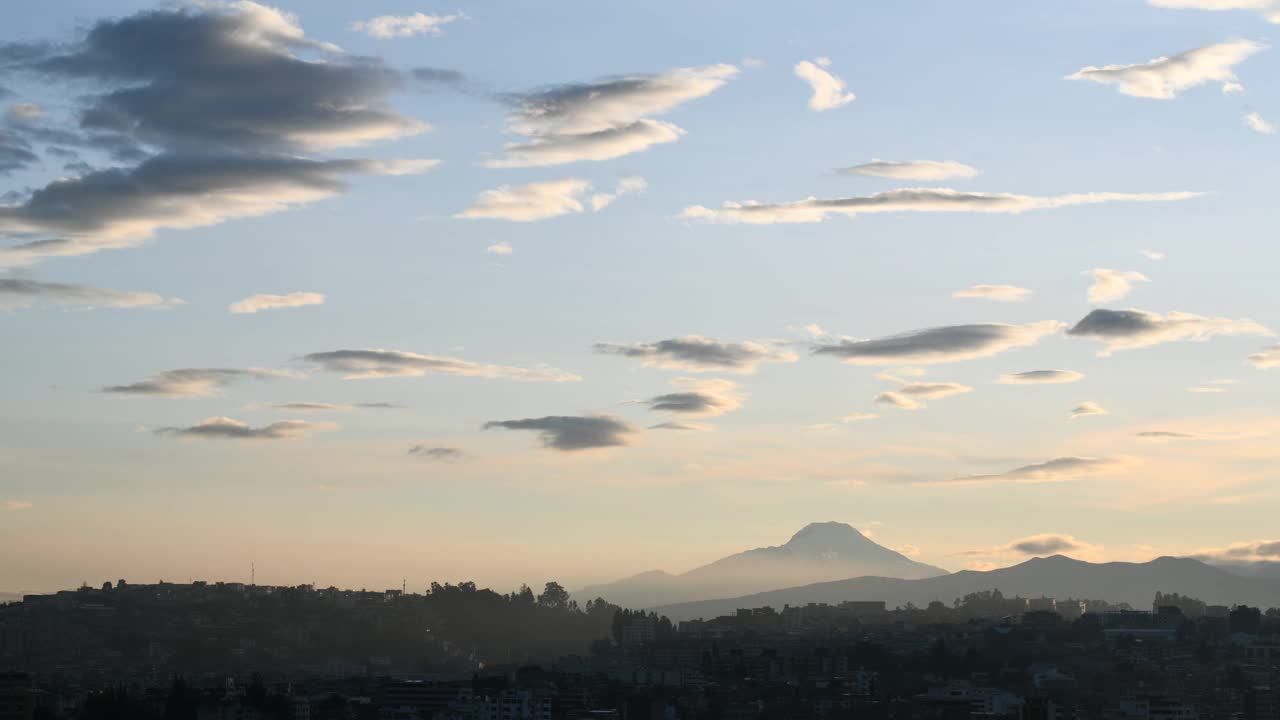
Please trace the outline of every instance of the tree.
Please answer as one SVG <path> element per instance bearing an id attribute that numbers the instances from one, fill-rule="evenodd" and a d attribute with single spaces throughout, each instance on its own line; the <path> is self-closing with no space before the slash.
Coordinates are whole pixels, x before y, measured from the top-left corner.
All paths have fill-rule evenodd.
<path id="1" fill-rule="evenodd" d="M 546 583 L 543 593 L 537 597 L 537 603 L 541 606 L 556 609 L 564 609 L 568 608 L 569 602 L 569 592 L 557 582 L 551 581 Z"/>

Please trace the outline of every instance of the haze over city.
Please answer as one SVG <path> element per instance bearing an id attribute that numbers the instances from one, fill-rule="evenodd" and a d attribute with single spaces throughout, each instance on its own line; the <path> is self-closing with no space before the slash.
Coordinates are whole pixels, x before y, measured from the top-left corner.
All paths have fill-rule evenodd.
<path id="1" fill-rule="evenodd" d="M 913 582 L 1060 554 L 1092 563 L 1178 557 L 1265 574 L 1279 561 L 1280 305 L 1276 300 L 1280 104 L 1275 3 L 1193 0 L 955 3 L 463 3 L 169 3 L 73 0 L 25 5 L 0 27 L 0 453 L 0 592 L 19 595 L 114 582 L 207 581 L 379 589 L 469 580 L 504 592 L 553 578 L 574 592 L 657 570 L 676 577 L 745 550 L 787 547 L 809 562 L 836 548 L 863 548 L 856 567 L 772 567 L 768 588 L 717 575 L 718 594 L 630 588 L 642 605 L 720 599 L 884 572 Z M 1208 577 L 1201 585 L 1258 594 L 1217 600 L 1262 603 L 1275 588 Z M 828 523 L 821 546 L 797 541 L 810 523 Z"/>

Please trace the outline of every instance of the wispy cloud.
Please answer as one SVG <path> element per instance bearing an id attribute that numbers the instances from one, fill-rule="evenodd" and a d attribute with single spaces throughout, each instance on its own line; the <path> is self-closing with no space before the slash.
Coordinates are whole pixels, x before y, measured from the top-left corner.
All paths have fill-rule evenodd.
<path id="1" fill-rule="evenodd" d="M 1234 543 L 1225 547 L 1200 549 L 1191 556 L 1206 560 L 1249 562 L 1267 561 L 1274 562 L 1280 561 L 1280 540 L 1257 540 Z"/>
<path id="2" fill-rule="evenodd" d="M 684 219 L 723 223 L 764 224 L 821 222 L 834 215 L 853 216 L 872 213 L 943 212 L 1001 213 L 1014 214 L 1028 211 L 1117 202 L 1172 202 L 1190 199 L 1203 194 L 1195 192 L 1128 193 L 1098 192 L 1039 197 L 1006 193 L 967 192 L 946 188 L 904 188 L 862 196 L 831 199 L 807 198 L 803 200 L 779 203 L 741 202 L 727 202 L 717 209 L 698 205 L 687 207 L 680 213 Z"/>
<path id="3" fill-rule="evenodd" d="M 1121 299 L 1130 293 L 1135 282 L 1149 282 L 1149 278 L 1139 272 L 1133 271 L 1121 271 L 1104 268 L 1096 268 L 1084 273 L 1093 277 L 1093 283 L 1088 291 L 1088 302 L 1097 304 Z"/>
<path id="4" fill-rule="evenodd" d="M 913 382 L 894 377 L 890 375 L 882 374 L 876 377 L 901 383 L 901 387 L 894 391 L 882 392 L 874 398 L 875 402 L 894 406 L 902 409 L 913 410 L 925 407 L 924 400 L 941 399 L 971 392 L 974 388 L 955 382 Z"/>
<path id="5" fill-rule="evenodd" d="M 1010 285 L 988 284 L 978 284 L 955 292 L 951 295 L 955 298 L 972 299 L 982 299 L 1003 302 L 1020 302 L 1026 300 L 1033 292 L 1029 289 Z"/>
<path id="6" fill-rule="evenodd" d="M 1212 11 L 1241 10 L 1248 10 L 1257 12 L 1271 23 L 1280 23 L 1280 0 L 1148 0 L 1149 4 L 1156 7 L 1175 9 L 1194 9 Z"/>
<path id="7" fill-rule="evenodd" d="M 1062 482 L 1084 477 L 1125 474 L 1135 462 L 1126 458 L 1104 458 L 1065 456 L 1039 463 L 1023 466 L 999 474 L 961 476 L 950 480 L 936 482 L 930 484 L 950 484 L 973 485 L 1014 483 L 1019 484 L 1033 484 Z"/>
<path id="8" fill-rule="evenodd" d="M 645 150 L 654 145 L 674 142 L 684 135 L 684 130 L 673 123 L 655 120 L 649 116 L 665 114 L 683 103 L 709 95 L 739 72 L 733 65 L 721 64 L 699 67 L 681 68 L 658 74 L 621 76 L 590 83 L 568 84 L 510 97 L 514 107 L 507 119 L 508 131 L 527 137 L 527 142 L 508 144 L 503 157 L 487 161 L 485 165 L 499 168 L 545 166 L 575 162 L 607 160 Z"/>
<path id="9" fill-rule="evenodd" d="M 863 340 L 842 339 L 838 343 L 815 345 L 813 352 L 820 355 L 830 355 L 848 363 L 868 365 L 931 364 L 953 362 L 996 355 L 1010 349 L 1034 345 L 1042 338 L 1060 331 L 1063 325 L 1054 320 L 1020 325 L 989 323 L 936 327 L 877 339 Z"/>
<path id="10" fill-rule="evenodd" d="M 1278 131 L 1275 124 L 1264 119 L 1261 114 L 1255 111 L 1247 112 L 1243 117 L 1243 121 L 1246 127 L 1258 133 L 1269 135 L 1274 134 Z"/>
<path id="11" fill-rule="evenodd" d="M 1088 66 L 1066 77 L 1073 80 L 1084 80 L 1116 86 L 1120 93 L 1130 96 L 1157 99 L 1171 99 L 1188 89 L 1210 82 L 1235 83 L 1237 79 L 1234 73 L 1234 67 L 1267 46 L 1250 40 L 1233 40 L 1189 50 L 1171 57 L 1160 57 L 1145 63 L 1124 65 Z"/>
<path id="12" fill-rule="evenodd" d="M 815 111 L 826 111 L 844 106 L 857 99 L 853 92 L 848 91 L 845 81 L 828 70 L 831 64 L 830 58 L 820 57 L 812 61 L 801 61 L 792 68 L 796 76 L 804 81 L 810 86 L 811 96 L 808 102 L 809 109 Z"/>
<path id="13" fill-rule="evenodd" d="M 1100 546 L 1093 545 L 1066 534 L 1047 533 L 1020 538 L 1003 545 L 989 548 L 965 551 L 957 554 L 963 556 L 995 557 L 1011 555 L 1034 556 L 1045 556 L 1059 554 L 1091 554 L 1101 550 Z"/>
<path id="14" fill-rule="evenodd" d="M 1000 384 L 1061 384 L 1078 382 L 1084 378 L 1083 374 L 1075 370 L 1039 370 L 1027 371 L 1003 375 L 996 381 Z"/>
<path id="15" fill-rule="evenodd" d="M 959 178 L 972 178 L 980 175 L 980 169 L 954 161 L 915 160 L 909 161 L 899 161 L 874 159 L 870 162 L 838 169 L 838 173 L 878 177 L 900 180 L 937 181 Z"/>
<path id="16" fill-rule="evenodd" d="M 164 427 L 156 430 L 155 434 L 197 439 L 275 440 L 297 439 L 313 431 L 337 429 L 335 425 L 293 420 L 282 421 L 259 427 L 253 427 L 245 423 L 226 417 L 211 417 L 189 427 Z"/>
<path id="17" fill-rule="evenodd" d="M 7 499 L 0 502 L 0 509 L 11 511 L 18 511 L 30 509 L 34 507 L 33 503 L 27 501 L 12 499 Z"/>
<path id="18" fill-rule="evenodd" d="M 1073 408 L 1068 418 L 1072 420 L 1084 417 L 1106 415 L 1110 413 L 1098 403 L 1093 401 L 1085 401 Z"/>
<path id="19" fill-rule="evenodd" d="M 797 356 L 778 343 L 753 341 L 731 342 L 700 336 L 684 336 L 660 341 L 629 344 L 601 342 L 593 346 L 594 352 L 638 359 L 647 367 L 698 372 L 714 372 L 725 371 L 748 374 L 755 372 L 759 365 L 766 363 L 791 363 L 797 360 Z"/>
<path id="20" fill-rule="evenodd" d="M 410 446 L 408 454 L 432 461 L 453 463 L 466 458 L 466 453 L 459 448 L 436 446 L 422 444 Z"/>
<path id="21" fill-rule="evenodd" d="M 185 303 L 181 299 L 164 297 L 155 293 L 105 289 L 79 284 L 44 282 L 21 277 L 0 277 L 0 310 L 27 309 L 40 302 L 69 307 L 90 308 L 139 308 L 168 309 Z"/>
<path id="22" fill-rule="evenodd" d="M 1247 359 L 1250 364 L 1259 369 L 1270 369 L 1280 367 L 1280 345 L 1275 345 L 1256 353 L 1250 354 Z"/>
<path id="23" fill-rule="evenodd" d="M 514 253 L 514 247 L 508 242 L 504 241 L 500 241 L 486 247 L 486 252 L 490 254 L 501 256 L 508 256 Z"/>
<path id="24" fill-rule="evenodd" d="M 587 197 L 592 183 L 576 178 L 532 183 L 520 186 L 503 186 L 481 192 L 473 204 L 453 217 L 467 219 L 495 219 L 519 222 L 528 222 L 584 212 L 589 204 L 591 210 L 598 211 L 605 208 L 621 195 L 643 191 L 648 186 L 642 177 L 629 177 L 622 179 L 611 193 L 600 193 Z M 501 243 L 490 248 L 501 247 Z"/>
<path id="25" fill-rule="evenodd" d="M 1138 252 L 1150 260 L 1155 260 L 1157 261 L 1166 259 L 1166 255 L 1164 252 L 1152 249 L 1143 249 Z"/>
<path id="26" fill-rule="evenodd" d="M 318 366 L 323 371 L 345 374 L 345 379 L 357 379 L 422 376 L 428 374 L 447 374 L 489 378 L 500 378 L 531 381 L 576 382 L 582 379 L 579 375 L 550 367 L 525 368 L 479 363 L 452 357 L 424 355 L 407 351 L 380 349 L 343 349 L 306 354 L 302 359 Z"/>
<path id="27" fill-rule="evenodd" d="M 259 368 L 236 369 L 232 368 L 183 368 L 161 372 L 141 381 L 124 385 L 110 386 L 101 389 L 107 393 L 127 395 L 157 396 L 175 398 L 207 397 L 215 395 L 233 383 L 245 379 L 267 380 L 285 378 L 297 378 L 296 374 L 284 371 Z"/>
<path id="28" fill-rule="evenodd" d="M 324 294 L 313 292 L 294 292 L 283 295 L 275 294 L 258 294 L 245 298 L 230 305 L 228 309 L 232 314 L 251 314 L 266 310 L 299 307 L 324 304 L 326 298 Z"/>
<path id="29" fill-rule="evenodd" d="M 402 38 L 425 34 L 436 36 L 443 35 L 443 26 L 466 17 L 460 14 L 440 15 L 432 15 L 419 12 L 404 16 L 383 15 L 352 23 L 351 29 L 380 39 Z"/>
<path id="30" fill-rule="evenodd" d="M 635 428 L 617 417 L 606 415 L 589 415 L 585 416 L 550 416 L 513 420 L 493 421 L 485 423 L 484 429 L 499 428 L 513 430 L 528 430 L 537 432 L 543 445 L 548 448 L 563 451 L 573 451 L 629 445 L 630 436 L 636 432 Z"/>
<path id="31" fill-rule="evenodd" d="M 1163 316 L 1157 313 L 1137 309 L 1121 310 L 1095 309 L 1068 330 L 1066 335 L 1096 340 L 1106 344 L 1100 355 L 1108 355 L 1114 351 L 1145 347 L 1173 341 L 1202 341 L 1220 335 L 1274 335 L 1270 330 L 1251 320 L 1208 317 L 1175 311 Z"/>

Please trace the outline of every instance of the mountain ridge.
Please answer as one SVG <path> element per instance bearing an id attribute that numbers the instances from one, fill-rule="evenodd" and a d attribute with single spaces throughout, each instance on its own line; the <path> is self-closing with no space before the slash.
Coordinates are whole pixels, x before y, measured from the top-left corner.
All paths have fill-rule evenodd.
<path id="1" fill-rule="evenodd" d="M 883 600 L 890 608 L 910 602 L 920 606 L 936 600 L 948 603 L 971 592 L 998 589 L 1007 596 L 1094 599 L 1128 603 L 1141 609 L 1150 605 L 1156 592 L 1175 592 L 1199 598 L 1210 604 L 1229 605 L 1241 603 L 1266 607 L 1280 606 L 1280 580 L 1241 576 L 1194 559 L 1163 556 L 1144 563 L 1122 562 L 1091 563 L 1061 555 L 1033 558 L 1013 566 L 986 571 L 965 570 L 932 578 L 908 579 L 867 576 L 816 583 L 733 597 L 664 605 L 653 609 L 675 621 L 730 614 L 738 608 L 808 604 L 812 602 L 836 604 L 848 600 Z"/>
<path id="2" fill-rule="evenodd" d="M 759 547 L 733 554 L 678 574 L 657 570 L 651 570 L 608 583 L 588 586 L 574 594 L 588 598 L 603 597 L 611 602 L 628 607 L 645 608 L 660 604 L 711 599 L 734 594 L 746 594 L 802 584 L 873 574 L 917 578 L 945 575 L 948 571 L 912 560 L 904 555 L 876 543 L 848 524 L 835 521 L 808 523 L 782 545 Z"/>

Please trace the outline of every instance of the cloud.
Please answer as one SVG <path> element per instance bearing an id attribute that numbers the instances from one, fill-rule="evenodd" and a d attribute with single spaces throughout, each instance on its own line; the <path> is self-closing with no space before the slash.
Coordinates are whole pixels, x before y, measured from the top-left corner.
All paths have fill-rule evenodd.
<path id="1" fill-rule="evenodd" d="M 697 205 L 685 208 L 680 215 L 686 219 L 722 223 L 764 224 L 821 222 L 833 215 L 853 216 L 870 213 L 935 212 L 1019 213 L 1028 211 L 1115 202 L 1174 202 L 1193 198 L 1202 194 L 1194 192 L 1133 193 L 1094 192 L 1042 197 L 1002 193 L 967 192 L 947 188 L 904 188 L 875 193 L 871 195 L 831 199 L 807 198 L 803 200 L 782 203 L 728 202 L 715 209 Z"/>
<path id="2" fill-rule="evenodd" d="M 1130 460 L 1123 458 L 1100 458 L 1067 456 L 1052 459 L 1044 462 L 1023 466 L 999 474 L 963 476 L 941 482 L 941 484 L 1032 484 L 1062 482 L 1084 477 L 1124 474 L 1134 463 Z"/>
<path id="3" fill-rule="evenodd" d="M 670 382 L 678 388 L 677 392 L 659 395 L 643 401 L 651 410 L 707 417 L 721 415 L 739 408 L 743 401 L 737 383 L 727 380 L 715 379 L 678 378 Z"/>
<path id="4" fill-rule="evenodd" d="M 1149 282 L 1149 278 L 1141 273 L 1134 271 L 1121 271 L 1103 268 L 1096 268 L 1084 273 L 1093 277 L 1093 284 L 1088 291 L 1088 302 L 1093 303 L 1103 303 L 1120 299 L 1128 295 L 1132 289 L 1132 282 Z"/>
<path id="5" fill-rule="evenodd" d="M 1270 135 L 1276 133 L 1277 129 L 1276 125 L 1266 120 L 1256 111 L 1247 112 L 1243 117 L 1243 121 L 1246 126 L 1257 133 Z"/>
<path id="6" fill-rule="evenodd" d="M 628 176 L 620 179 L 612 193 L 599 193 L 591 196 L 590 203 L 593 210 L 598 211 L 606 207 L 620 196 L 633 193 L 643 193 L 648 187 L 646 179 L 639 176 Z"/>
<path id="7" fill-rule="evenodd" d="M 1102 84 L 1115 85 L 1123 95 L 1156 99 L 1173 99 L 1184 90 L 1210 82 L 1233 83 L 1237 81 L 1233 71 L 1235 66 L 1267 46 L 1248 40 L 1232 40 L 1186 51 L 1172 57 L 1158 57 L 1146 63 L 1126 65 L 1088 66 L 1066 77 L 1073 80 L 1086 80 Z"/>
<path id="8" fill-rule="evenodd" d="M 812 351 L 816 354 L 833 356 L 847 363 L 865 365 L 930 364 L 951 362 L 992 356 L 1010 349 L 1033 345 L 1045 336 L 1056 333 L 1062 328 L 1062 324 L 1055 321 L 1044 321 L 1020 325 L 989 323 L 936 327 L 877 339 L 865 340 L 842 339 L 836 344 L 817 344 Z"/>
<path id="9" fill-rule="evenodd" d="M 16 134 L 0 128 L 0 175 L 7 175 L 32 165 L 39 161 L 39 157 L 34 152 L 30 143 Z"/>
<path id="10" fill-rule="evenodd" d="M 297 401 L 293 402 L 270 403 L 264 406 L 273 409 L 306 412 L 346 412 L 358 409 L 398 409 L 404 407 L 398 404 L 381 402 L 361 403 L 346 404 L 308 401 Z"/>
<path id="11" fill-rule="evenodd" d="M 555 165 L 587 160 L 592 161 L 606 160 L 645 150 L 654 145 L 674 142 L 684 135 L 684 130 L 672 123 L 655 120 L 648 116 L 665 114 L 683 103 L 709 95 L 739 72 L 732 64 L 677 69 L 658 74 L 620 76 L 589 83 L 568 84 L 510 97 L 513 108 L 507 119 L 507 130 L 527 138 L 527 142 L 510 144 L 505 147 L 505 156 L 485 162 L 488 167 L 523 167 Z"/>
<path id="12" fill-rule="evenodd" d="M 936 161 L 928 160 L 898 161 L 874 159 L 870 162 L 838 169 L 840 174 L 852 174 L 903 180 L 938 181 L 956 178 L 972 178 L 980 175 L 980 170 L 971 166 L 953 161 Z"/>
<path id="13" fill-rule="evenodd" d="M 582 161 L 604 161 L 642 151 L 654 145 L 677 142 L 686 132 L 672 123 L 653 120 L 639 120 L 625 126 L 572 135 L 552 135 L 536 138 L 531 142 L 504 145 L 505 157 L 484 161 L 484 166 L 492 168 L 516 168 L 550 166 Z"/>
<path id="14" fill-rule="evenodd" d="M 1248 562 L 1271 561 L 1280 561 L 1280 540 L 1255 540 L 1235 543 L 1222 548 L 1212 548 L 1200 550 L 1190 556 L 1198 559 L 1214 561 L 1231 560 Z"/>
<path id="15" fill-rule="evenodd" d="M 1149 4 L 1155 7 L 1175 9 L 1194 9 L 1214 11 L 1239 10 L 1250 10 L 1258 12 L 1268 21 L 1272 23 L 1280 23 L 1280 0 L 1148 0 Z"/>
<path id="16" fill-rule="evenodd" d="M 0 266 L 26 263 L 43 257 L 83 255 L 104 249 L 136 246 L 162 229 L 185 229 L 213 225 L 229 220 L 262 215 L 331 197 L 346 190 L 341 176 L 354 173 L 395 175 L 428 170 L 435 161 L 310 160 L 299 157 L 271 156 L 182 156 L 160 155 L 129 169 L 115 168 L 58 180 L 37 190 L 17 205 L 0 205 L 0 238 L 26 239 L 33 235 L 45 237 L 0 249 Z"/>
<path id="17" fill-rule="evenodd" d="M 876 376 L 902 383 L 901 387 L 896 391 L 883 392 L 873 399 L 877 403 L 893 405 L 902 409 L 913 410 L 926 406 L 921 400 L 941 399 L 952 396 L 972 392 L 973 388 L 956 382 L 910 382 L 888 375 L 883 374 Z"/>
<path id="18" fill-rule="evenodd" d="M 494 189 L 482 191 L 472 205 L 453 217 L 467 219 L 496 219 L 523 222 L 542 220 L 568 214 L 582 213 L 585 209 L 583 199 L 591 185 L 585 180 L 574 178 L 560 180 L 540 182 L 519 186 L 504 185 Z"/>
<path id="19" fill-rule="evenodd" d="M 1000 384 L 1058 384 L 1073 383 L 1083 379 L 1084 375 L 1076 371 L 1066 370 L 1034 370 L 1003 375 L 996 382 Z"/>
<path id="20" fill-rule="evenodd" d="M 711 426 L 702 424 L 678 422 L 664 422 L 649 426 L 649 429 L 700 432 L 706 432 L 715 429 Z"/>
<path id="21" fill-rule="evenodd" d="M 335 46 L 307 38 L 294 16 L 251 2 L 243 1 L 225 5 L 205 4 L 194 9 L 144 11 L 119 19 L 98 21 L 69 51 L 30 61 L 23 67 L 53 78 L 98 81 L 110 90 L 89 98 L 80 123 L 86 129 L 123 132 L 147 144 L 168 147 L 203 145 L 238 151 L 328 149 L 409 135 L 426 130 L 425 124 L 395 112 L 386 100 L 401 84 L 400 74 L 373 58 L 344 55 Z M 322 55 L 318 62 L 302 55 L 308 52 Z"/>
<path id="22" fill-rule="evenodd" d="M 1014 540 L 1004 545 L 983 549 L 966 551 L 957 554 L 964 556 L 990 556 L 1013 555 L 1040 556 L 1068 553 L 1092 552 L 1102 549 L 1069 535 L 1052 533 L 1035 535 Z"/>
<path id="23" fill-rule="evenodd" d="M 580 381 L 582 377 L 566 371 L 548 367 L 525 368 L 484 364 L 451 357 L 432 356 L 397 350 L 375 349 L 342 349 L 332 351 L 312 353 L 303 356 L 303 360 L 318 365 L 322 371 L 346 374 L 344 379 L 360 379 L 394 377 L 416 377 L 431 373 L 533 381 L 572 382 Z"/>
<path id="24" fill-rule="evenodd" d="M 813 111 L 826 111 L 847 105 L 856 99 L 855 94 L 848 91 L 844 80 L 827 70 L 831 63 L 828 58 L 817 58 L 815 62 L 803 61 L 796 64 L 793 69 L 796 76 L 808 83 L 812 91 L 808 104 L 809 109 Z"/>
<path id="25" fill-rule="evenodd" d="M 11 511 L 18 511 L 30 509 L 33 507 L 33 503 L 27 501 L 8 499 L 9 500 L 0 501 L 0 509 Z"/>
<path id="26" fill-rule="evenodd" d="M 858 412 L 846 415 L 841 418 L 841 422 L 845 423 L 862 422 L 877 419 L 879 416 L 875 413 Z"/>
<path id="27" fill-rule="evenodd" d="M 957 298 L 984 299 L 1002 302 L 1019 302 L 1028 298 L 1033 293 L 1030 289 L 1009 285 L 979 284 L 954 292 L 952 297 Z"/>
<path id="28" fill-rule="evenodd" d="M 511 244 L 505 241 L 500 241 L 486 247 L 486 252 L 493 255 L 506 256 L 513 254 L 514 250 Z"/>
<path id="29" fill-rule="evenodd" d="M 794 354 L 775 343 L 747 341 L 734 343 L 700 336 L 685 336 L 653 342 L 626 345 L 603 342 L 593 345 L 594 352 L 639 359 L 648 367 L 696 372 L 713 372 L 726 371 L 747 374 L 754 373 L 759 365 L 765 363 L 789 363 L 798 360 Z"/>
<path id="30" fill-rule="evenodd" d="M 1110 413 L 1098 403 L 1091 401 L 1085 401 L 1073 408 L 1068 418 L 1072 420 L 1083 417 L 1102 415 L 1106 415 Z"/>
<path id="31" fill-rule="evenodd" d="M 17 277 L 0 277 L 0 310 L 25 309 L 32 307 L 38 300 L 58 305 L 87 308 L 146 308 L 167 309 L 185 303 L 181 299 L 164 297 L 154 293 L 112 290 L 77 284 L 46 282 Z"/>
<path id="32" fill-rule="evenodd" d="M 1167 257 L 1164 252 L 1151 249 L 1143 249 L 1138 252 L 1150 260 L 1163 260 Z"/>
<path id="33" fill-rule="evenodd" d="M 1135 437 L 1152 443 L 1165 443 L 1177 441 L 1229 441 L 1265 437 L 1269 434 L 1264 431 L 1230 432 L 1190 430 L 1166 430 L 1161 429 L 1136 432 Z"/>
<path id="34" fill-rule="evenodd" d="M 1218 394 L 1227 392 L 1226 388 L 1209 386 L 1195 386 L 1187 388 L 1188 392 L 1199 394 Z"/>
<path id="35" fill-rule="evenodd" d="M 155 430 L 156 434 L 198 439 L 280 440 L 299 438 L 314 430 L 325 430 L 336 429 L 335 426 L 295 420 L 282 421 L 259 427 L 252 427 L 242 422 L 226 417 L 211 417 L 189 427 L 165 427 Z"/>
<path id="36" fill-rule="evenodd" d="M 267 294 L 259 294 L 251 296 L 230 305 L 228 310 L 234 314 L 252 314 L 264 310 L 298 307 L 323 304 L 325 300 L 325 295 L 313 292 L 293 292 L 285 295 Z"/>
<path id="37" fill-rule="evenodd" d="M 1280 367 L 1280 345 L 1274 345 L 1260 352 L 1249 355 L 1247 361 L 1256 368 L 1261 369 L 1270 369 Z"/>
<path id="38" fill-rule="evenodd" d="M 906 410 L 914 410 L 920 408 L 922 404 L 911 398 L 897 392 L 889 391 L 878 394 L 873 401 L 877 403 L 889 405 Z"/>
<path id="39" fill-rule="evenodd" d="M 571 451 L 627 445 L 631 434 L 636 432 L 635 428 L 621 419 L 607 415 L 591 415 L 587 416 L 551 416 L 514 420 L 485 422 L 484 429 L 499 428 L 514 430 L 530 430 L 538 432 L 542 444 L 546 447 L 562 451 Z"/>
<path id="40" fill-rule="evenodd" d="M 19 123 L 38 119 L 44 116 L 44 111 L 40 106 L 32 103 L 17 103 L 6 109 L 4 116 L 7 121 Z"/>
<path id="41" fill-rule="evenodd" d="M 308 38 L 292 15 L 244 0 L 230 4 L 204 3 L 180 9 L 150 10 L 94 23 L 80 37 L 66 43 L 30 43 L 10 54 L 9 70 L 29 73 L 51 88 L 65 85 L 77 94 L 74 127 L 27 122 L 20 132 L 70 153 L 76 147 L 131 164 L 60 179 L 34 191 L 23 204 L 0 206 L 0 238 L 18 238 L 26 244 L 0 251 L 4 265 L 51 255 L 71 255 L 136 244 L 160 230 L 205 226 L 316 201 L 343 191 L 342 177 L 351 174 L 400 174 L 428 170 L 430 162 L 305 158 L 301 153 L 353 146 L 423 132 L 428 126 L 391 108 L 389 97 L 403 88 L 405 76 L 374 58 L 345 55 L 337 47 Z"/>
<path id="42" fill-rule="evenodd" d="M 1138 309 L 1120 310 L 1094 309 L 1066 332 L 1070 336 L 1098 340 L 1106 345 L 1100 355 L 1106 356 L 1117 350 L 1140 348 L 1173 341 L 1203 341 L 1218 335 L 1274 335 L 1271 331 L 1251 320 L 1207 317 L 1176 311 L 1163 315 Z"/>
<path id="43" fill-rule="evenodd" d="M 418 12 L 411 15 L 403 16 L 384 15 L 352 23 L 351 29 L 379 39 L 402 38 L 425 34 L 436 36 L 443 35 L 442 26 L 466 17 L 460 14 L 446 15 L 431 15 Z"/>
<path id="44" fill-rule="evenodd" d="M 450 447 L 442 447 L 419 444 L 409 448 L 408 454 L 423 458 L 429 460 L 443 462 L 456 462 L 465 458 L 466 454 L 461 449 Z"/>
<path id="45" fill-rule="evenodd" d="M 239 369 L 223 368 L 185 368 L 161 372 L 142 381 L 129 384 L 104 387 L 101 392 L 116 394 L 160 396 L 176 398 L 207 397 L 212 396 L 233 383 L 245 379 L 265 380 L 297 377 L 290 372 L 258 368 Z"/>

